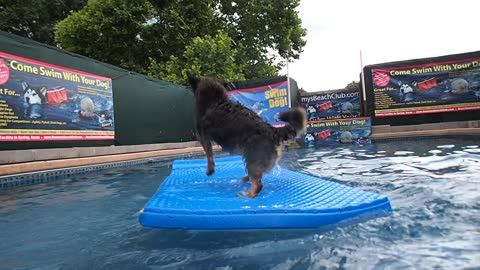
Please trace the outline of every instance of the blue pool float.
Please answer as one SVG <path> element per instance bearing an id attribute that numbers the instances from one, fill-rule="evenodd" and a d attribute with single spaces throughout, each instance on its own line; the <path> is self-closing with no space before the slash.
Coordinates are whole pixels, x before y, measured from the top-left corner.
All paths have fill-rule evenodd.
<path id="1" fill-rule="evenodd" d="M 238 156 L 216 158 L 216 173 L 210 177 L 205 175 L 206 159 L 188 160 L 177 160 L 173 162 L 171 174 L 165 179 L 156 192 L 143 208 L 139 217 L 140 223 L 145 227 L 206 230 L 267 229 L 314 228 L 336 225 L 340 223 L 357 221 L 391 214 L 392 210 L 388 198 L 378 194 L 357 189 L 331 181 L 277 167 L 263 178 L 263 191 L 253 199 L 236 196 L 239 191 L 247 191 L 250 185 L 240 180 L 245 174 L 245 168 L 242 158 Z"/>

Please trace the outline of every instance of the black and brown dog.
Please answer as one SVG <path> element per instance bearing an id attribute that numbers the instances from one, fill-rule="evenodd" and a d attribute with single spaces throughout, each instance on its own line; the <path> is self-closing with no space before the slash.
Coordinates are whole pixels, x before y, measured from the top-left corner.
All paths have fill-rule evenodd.
<path id="1" fill-rule="evenodd" d="M 284 127 L 276 128 L 263 121 L 256 113 L 240 104 L 231 101 L 227 94 L 224 83 L 214 78 L 199 78 L 189 77 L 195 99 L 196 121 L 197 136 L 207 155 L 208 164 L 206 174 L 210 175 L 214 173 L 215 169 L 214 157 L 212 147 L 212 140 L 225 149 L 238 151 L 242 154 L 245 161 L 248 175 L 242 179 L 251 182 L 251 189 L 245 194 L 239 194 L 251 198 L 256 196 L 262 189 L 262 176 L 273 168 L 281 156 L 284 144 L 300 135 L 306 127 L 307 114 L 303 108 L 293 108 L 279 115 L 279 119 L 288 123 Z"/>

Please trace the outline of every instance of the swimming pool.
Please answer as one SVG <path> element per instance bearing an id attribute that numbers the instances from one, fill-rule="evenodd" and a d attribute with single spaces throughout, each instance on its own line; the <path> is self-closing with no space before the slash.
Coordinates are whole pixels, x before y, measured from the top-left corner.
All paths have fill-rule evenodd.
<path id="1" fill-rule="evenodd" d="M 366 146 L 344 146 L 336 148 L 300 149 L 287 152 L 280 163 L 282 167 L 330 179 L 354 187 L 383 194 L 389 197 L 393 210 L 393 215 L 326 231 L 317 229 L 307 230 L 229 231 L 196 231 L 166 230 L 143 228 L 138 221 L 138 212 L 169 173 L 169 167 L 163 162 L 152 162 L 117 168 L 109 168 L 52 182 L 4 190 L 0 190 L 0 269 L 339 269 L 452 269 L 480 267 L 480 139 L 469 137 L 380 142 Z"/>

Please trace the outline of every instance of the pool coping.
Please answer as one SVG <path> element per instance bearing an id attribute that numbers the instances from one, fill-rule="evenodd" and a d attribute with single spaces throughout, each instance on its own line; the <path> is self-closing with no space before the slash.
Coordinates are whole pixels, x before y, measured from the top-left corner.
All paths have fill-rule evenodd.
<path id="1" fill-rule="evenodd" d="M 99 164 L 120 162 L 124 161 L 169 156 L 176 156 L 195 153 L 203 153 L 203 147 L 187 147 L 185 148 L 180 148 L 170 149 L 128 153 L 109 155 L 65 158 L 50 160 L 33 161 L 27 162 L 8 164 L 0 165 L 0 176 L 5 176 L 33 172 L 75 167 L 83 166 L 87 166 Z M 219 147 L 215 147 L 215 150 L 219 150 Z"/>
<path id="2" fill-rule="evenodd" d="M 192 148 L 175 149 L 145 152 L 141 153 L 125 154 L 110 156 L 94 157 L 66 160 L 56 160 L 6 165 L 0 166 L 0 170 L 3 175 L 0 175 L 0 191 L 25 186 L 61 180 L 67 177 L 82 175 L 89 173 L 95 173 L 99 170 L 122 167 L 135 166 L 150 163 L 161 163 L 168 167 L 174 159 L 186 159 L 204 156 L 203 148 L 199 147 L 190 147 Z M 221 147 L 214 147 L 215 156 L 223 156 L 228 154 L 221 152 Z M 3 169 L 8 167 L 17 169 L 10 171 L 16 173 L 5 174 Z M 24 170 L 27 165 L 31 169 Z"/>
<path id="3" fill-rule="evenodd" d="M 372 133 L 371 137 L 373 140 L 390 139 L 396 139 L 418 137 L 441 136 L 473 135 L 480 135 L 480 120 L 470 120 L 468 121 L 458 121 L 435 123 L 430 123 L 411 125 L 397 125 L 399 126 L 382 125 L 372 126 Z"/>
<path id="4" fill-rule="evenodd" d="M 76 158 L 111 155 L 144 152 L 160 150 L 176 149 L 181 148 L 199 147 L 200 143 L 196 141 L 190 141 L 186 142 L 163 143 L 136 145 L 121 145 L 99 146 L 76 147 L 64 148 L 51 148 L 35 149 L 13 150 L 0 150 L 0 165 L 13 164 L 18 163 L 51 160 Z"/>

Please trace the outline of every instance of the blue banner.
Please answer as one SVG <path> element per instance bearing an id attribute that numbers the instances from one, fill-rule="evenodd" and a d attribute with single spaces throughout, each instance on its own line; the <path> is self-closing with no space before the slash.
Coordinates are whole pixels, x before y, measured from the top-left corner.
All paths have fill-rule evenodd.
<path id="1" fill-rule="evenodd" d="M 312 121 L 307 123 L 307 134 L 298 140 L 300 145 L 307 146 L 335 145 L 340 143 L 349 144 L 365 144 L 370 143 L 371 127 L 371 121 L 370 117 L 361 117 L 355 118 L 329 120 Z"/>
<path id="2" fill-rule="evenodd" d="M 319 92 L 301 97 L 301 102 L 307 112 L 309 121 L 332 119 L 336 119 L 358 117 L 361 115 L 360 91 L 358 89 L 354 90 L 338 90 Z"/>
<path id="3" fill-rule="evenodd" d="M 278 114 L 289 109 L 288 98 L 288 85 L 287 81 L 279 83 L 253 88 L 235 90 L 228 92 L 229 95 L 232 100 L 238 102 L 257 113 L 262 119 L 273 126 L 281 126 L 285 124 L 284 122 L 278 120 Z"/>

